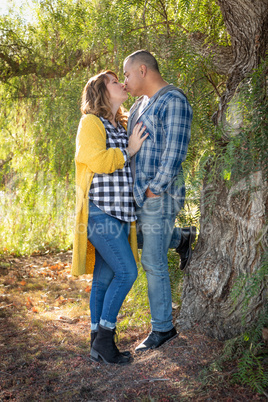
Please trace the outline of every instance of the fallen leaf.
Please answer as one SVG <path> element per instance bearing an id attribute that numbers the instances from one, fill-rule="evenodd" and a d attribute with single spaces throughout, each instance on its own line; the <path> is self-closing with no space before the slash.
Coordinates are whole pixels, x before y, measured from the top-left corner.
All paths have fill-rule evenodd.
<path id="1" fill-rule="evenodd" d="M 31 297 L 27 297 L 27 303 L 26 303 L 28 307 L 30 307 L 34 306 L 34 305 L 31 299 L 29 298 Z"/>
<path id="2" fill-rule="evenodd" d="M 91 286 L 88 285 L 85 289 L 85 292 L 89 293 L 91 290 Z"/>

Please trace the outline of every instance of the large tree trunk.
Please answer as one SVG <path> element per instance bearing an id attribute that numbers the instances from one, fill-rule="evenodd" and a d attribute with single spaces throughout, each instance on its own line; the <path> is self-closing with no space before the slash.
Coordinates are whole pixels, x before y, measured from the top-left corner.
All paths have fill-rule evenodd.
<path id="1" fill-rule="evenodd" d="M 241 275 L 250 275 L 259 269 L 264 248 L 267 247 L 266 241 L 267 227 L 264 226 L 267 214 L 268 204 L 268 191 L 260 171 L 250 177 L 250 181 L 242 180 L 228 191 L 221 181 L 217 183 L 217 188 L 209 186 L 205 187 L 202 198 L 202 214 L 199 239 L 190 264 L 185 276 L 181 311 L 177 323 L 181 329 L 188 329 L 195 324 L 199 325 L 201 330 L 209 335 L 222 340 L 236 336 L 243 330 L 242 321 L 243 312 L 242 308 L 244 295 L 240 295 L 235 305 L 230 297 L 230 293 L 236 279 Z M 251 300 L 249 306 L 245 324 L 247 326 L 254 321 L 265 299 L 265 285 L 261 284 L 259 292 Z"/>
<path id="2" fill-rule="evenodd" d="M 242 180 L 229 190 L 223 182 L 216 181 L 203 189 L 200 233 L 197 245 L 191 263 L 187 269 L 184 281 L 184 285 L 180 315 L 176 322 L 180 328 L 187 329 L 196 324 L 200 325 L 200 329 L 209 335 L 222 340 L 236 336 L 243 331 L 242 317 L 244 313 L 243 308 L 243 293 L 239 296 L 238 303 L 234 304 L 230 296 L 235 280 L 242 275 L 251 274 L 259 269 L 262 255 L 264 251 L 267 231 L 265 224 L 267 215 L 268 203 L 267 184 L 261 172 L 253 174 L 248 180 Z M 226 91 L 220 100 L 218 112 L 214 116 L 214 124 L 221 124 L 224 140 L 228 142 L 231 126 L 226 120 L 226 110 L 235 93 L 238 86 L 244 78 L 256 68 L 265 56 L 268 40 L 268 0 L 218 0 L 227 29 L 231 37 L 233 65 L 229 70 Z M 249 326 L 257 316 L 260 309 L 263 305 L 266 298 L 264 284 L 260 284 L 259 292 L 250 300 L 244 325 Z M 229 59 L 226 65 L 231 64 Z"/>
<path id="3" fill-rule="evenodd" d="M 265 58 L 268 40 L 268 0 L 218 0 L 226 27 L 230 35 L 232 44 L 233 54 L 233 63 L 228 72 L 228 78 L 226 86 L 226 90 L 220 101 L 219 107 L 217 112 L 213 117 L 215 124 L 223 124 L 225 127 L 225 139 L 229 136 L 228 124 L 226 122 L 226 110 L 240 82 L 260 64 L 261 60 Z M 220 64 L 224 63 L 221 57 Z M 227 65 L 230 60 L 226 60 Z"/>

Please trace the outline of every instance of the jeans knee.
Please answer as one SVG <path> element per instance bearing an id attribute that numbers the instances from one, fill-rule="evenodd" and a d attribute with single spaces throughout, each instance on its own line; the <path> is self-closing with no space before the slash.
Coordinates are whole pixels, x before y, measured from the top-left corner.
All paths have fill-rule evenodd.
<path id="1" fill-rule="evenodd" d="M 121 275 L 119 277 L 122 283 L 124 283 L 127 287 L 127 285 L 131 287 L 137 278 L 138 274 L 137 269 L 133 270 L 125 272 L 126 273 L 121 273 Z"/>
<path id="2" fill-rule="evenodd" d="M 159 264 L 150 264 L 141 261 L 142 263 L 143 268 L 147 275 L 153 276 L 164 277 L 168 275 L 169 277 L 168 266 L 164 266 L 166 265 L 161 263 Z"/>
<path id="3" fill-rule="evenodd" d="M 156 268 L 156 267 L 160 265 L 160 263 L 155 261 L 154 263 L 151 259 L 151 261 L 147 258 L 141 258 L 141 263 L 143 268 L 146 273 L 150 273 L 153 274 Z"/>
<path id="4" fill-rule="evenodd" d="M 135 282 L 138 276 L 137 268 L 134 273 L 133 271 L 132 278 L 132 284 Z"/>
<path id="5" fill-rule="evenodd" d="M 109 286 L 113 278 L 111 278 L 101 277 L 97 279 L 96 282 L 99 289 L 107 289 Z"/>

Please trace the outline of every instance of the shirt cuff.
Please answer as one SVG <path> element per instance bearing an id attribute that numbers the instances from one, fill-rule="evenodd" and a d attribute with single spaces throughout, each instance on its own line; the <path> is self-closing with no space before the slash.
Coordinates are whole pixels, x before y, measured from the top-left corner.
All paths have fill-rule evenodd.
<path id="1" fill-rule="evenodd" d="M 152 182 L 148 184 L 148 187 L 154 195 L 160 196 L 163 192 L 163 191 L 161 188 L 160 190 L 155 188 Z"/>
<path id="2" fill-rule="evenodd" d="M 123 155 L 125 160 L 125 164 L 130 163 L 131 158 L 129 153 L 127 149 L 125 148 L 126 149 L 122 149 Z"/>

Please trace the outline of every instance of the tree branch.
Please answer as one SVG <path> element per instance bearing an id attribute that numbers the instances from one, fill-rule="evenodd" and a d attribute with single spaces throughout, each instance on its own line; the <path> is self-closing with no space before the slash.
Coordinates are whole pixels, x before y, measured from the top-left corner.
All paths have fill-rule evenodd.
<path id="1" fill-rule="evenodd" d="M 186 28 L 179 24 L 171 20 L 167 21 L 166 20 L 159 22 L 148 25 L 145 25 L 134 28 L 127 32 L 127 34 L 129 34 L 138 30 L 143 29 L 147 29 L 151 27 L 157 26 L 158 25 L 162 25 L 173 24 L 181 28 L 184 32 L 189 33 L 189 32 Z"/>
<path id="2" fill-rule="evenodd" d="M 210 75 L 211 74 L 205 74 L 205 76 L 211 85 L 213 86 L 214 90 L 218 96 L 219 98 L 221 95 L 219 91 L 218 92 L 218 87 L 214 82 Z"/>
<path id="3" fill-rule="evenodd" d="M 4 165 L 10 162 L 12 159 L 14 155 L 12 152 L 11 152 L 8 157 L 4 160 L 0 159 L 0 170 L 2 170 Z"/>
<path id="4" fill-rule="evenodd" d="M 69 72 L 76 66 L 81 68 L 88 67 L 98 60 L 98 58 L 108 53 L 108 50 L 104 51 L 99 55 L 86 53 L 79 49 L 63 64 L 56 64 L 56 63 L 48 65 L 45 64 L 41 65 L 39 63 L 31 62 L 26 63 L 24 59 L 20 62 L 15 61 L 4 53 L 0 53 L 0 57 L 8 66 L 6 69 L 2 68 L 0 71 L 0 81 L 7 82 L 11 78 L 16 76 L 18 77 L 26 75 L 35 74 L 46 79 L 59 77 L 63 77 Z"/>
<path id="5" fill-rule="evenodd" d="M 208 38 L 207 35 L 200 32 L 196 32 L 189 35 L 189 40 L 192 46 L 196 52 L 205 58 L 210 60 L 217 73 L 223 75 L 228 75 L 234 62 L 234 57 L 233 50 L 231 46 L 223 46 L 212 43 L 207 41 Z"/>

